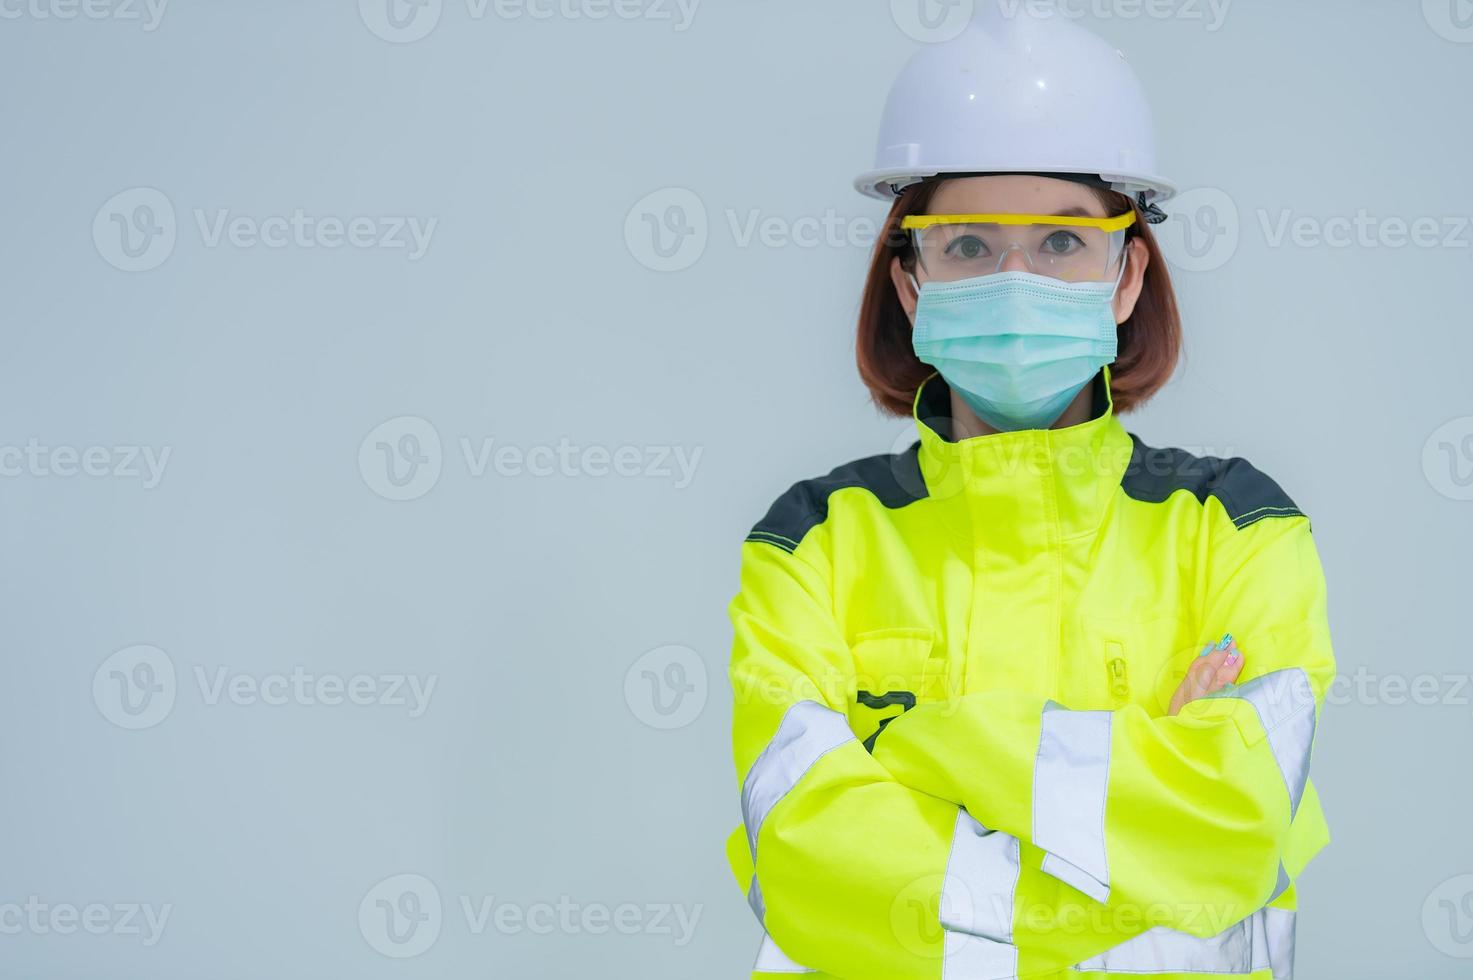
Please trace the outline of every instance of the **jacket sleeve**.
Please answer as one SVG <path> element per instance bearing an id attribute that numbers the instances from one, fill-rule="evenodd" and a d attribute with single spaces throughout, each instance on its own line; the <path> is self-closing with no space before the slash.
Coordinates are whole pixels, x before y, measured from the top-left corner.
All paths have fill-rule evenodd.
<path id="1" fill-rule="evenodd" d="M 744 826 L 729 842 L 728 857 L 766 933 L 756 973 L 814 970 L 847 978 L 940 978 L 943 953 L 1001 966 L 974 975 L 1011 976 L 1011 896 L 1019 845 L 1014 838 L 977 827 L 956 804 L 902 785 L 866 751 L 848 726 L 847 705 L 856 683 L 851 656 L 835 617 L 826 574 L 791 543 L 749 539 L 743 546 L 740 590 L 728 607 L 735 633 L 728 674 L 733 688 L 733 744 Z M 986 869 L 996 889 L 990 906 L 968 910 L 965 931 L 950 931 L 944 894 L 954 839 L 962 834 L 968 863 Z M 821 529 L 811 532 L 800 548 L 808 549 Z"/>
<path id="2" fill-rule="evenodd" d="M 1334 673 L 1323 575 L 1306 516 L 1298 513 L 1243 522 L 1230 519 L 1214 496 L 1207 499 L 1210 523 L 1199 590 L 1202 636 L 1215 639 L 1227 630 L 1240 637 L 1246 663 L 1237 683 L 1189 704 L 1175 716 L 1153 715 L 1134 703 L 1116 710 L 1072 710 L 1058 703 L 1008 691 L 983 692 L 914 708 L 889 724 L 875 745 L 873 757 L 906 785 L 963 805 L 982 823 L 1043 849 L 1042 871 L 1098 902 L 1115 908 L 1156 909 L 1155 923 L 1203 937 L 1213 935 L 1279 897 L 1329 837 L 1308 777 L 1315 724 Z"/>

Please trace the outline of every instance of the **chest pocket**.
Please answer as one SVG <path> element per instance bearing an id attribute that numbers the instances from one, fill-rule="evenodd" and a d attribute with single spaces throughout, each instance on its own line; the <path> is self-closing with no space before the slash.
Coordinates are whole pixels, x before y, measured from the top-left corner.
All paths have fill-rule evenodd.
<path id="1" fill-rule="evenodd" d="M 867 631 L 857 635 L 850 642 L 856 677 L 854 695 L 849 707 L 850 728 L 868 749 L 872 750 L 875 739 L 884 726 L 918 704 L 941 699 L 945 688 L 946 666 L 944 651 L 936 642 L 936 631 L 930 627 L 894 626 Z"/>

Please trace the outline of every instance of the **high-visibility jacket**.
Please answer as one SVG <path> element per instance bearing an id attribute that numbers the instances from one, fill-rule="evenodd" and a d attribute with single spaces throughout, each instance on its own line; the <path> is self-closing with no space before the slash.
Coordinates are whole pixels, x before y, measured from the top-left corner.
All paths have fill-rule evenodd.
<path id="1" fill-rule="evenodd" d="M 924 978 L 1287 978 L 1292 974 L 1297 875 L 1330 838 L 1308 770 L 1316 722 L 1334 672 L 1323 574 L 1307 517 L 1275 481 L 1241 457 L 1221 458 L 1147 446 L 1115 416 L 1107 368 L 1094 378 L 1094 418 L 1076 425 L 950 439 L 950 389 L 934 373 L 917 392 L 913 413 L 919 439 L 905 451 L 857 460 L 784 492 L 742 543 L 739 591 L 732 600 L 733 747 L 744 821 L 727 839 L 728 862 L 764 929 L 753 977 Z M 1169 715 L 1169 699 L 1200 650 L 1231 631 L 1245 660 L 1238 681 Z"/>

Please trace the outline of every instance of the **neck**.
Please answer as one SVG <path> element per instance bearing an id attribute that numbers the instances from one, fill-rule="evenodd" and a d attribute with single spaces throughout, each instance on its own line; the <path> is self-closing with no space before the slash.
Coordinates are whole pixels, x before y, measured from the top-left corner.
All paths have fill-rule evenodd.
<path id="1" fill-rule="evenodd" d="M 1095 387 L 1100 381 L 1097 374 L 1089 383 L 1085 385 L 1049 428 L 1056 429 L 1083 423 L 1096 416 L 1093 410 Z M 996 433 L 1000 431 L 977 416 L 953 389 L 950 396 L 951 409 L 956 428 L 954 438 L 965 438 Z"/>

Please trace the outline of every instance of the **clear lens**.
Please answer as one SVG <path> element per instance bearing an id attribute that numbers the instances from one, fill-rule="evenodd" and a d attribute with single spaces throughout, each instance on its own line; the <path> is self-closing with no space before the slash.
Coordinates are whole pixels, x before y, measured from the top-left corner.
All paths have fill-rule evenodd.
<path id="1" fill-rule="evenodd" d="M 929 279 L 946 282 L 1012 270 L 1024 270 L 1070 282 L 1113 280 L 1112 265 L 1122 250 L 1126 230 L 1107 231 L 1095 227 L 1060 224 L 1038 225 L 1008 225 L 977 223 L 943 223 L 912 231 L 921 266 Z"/>

